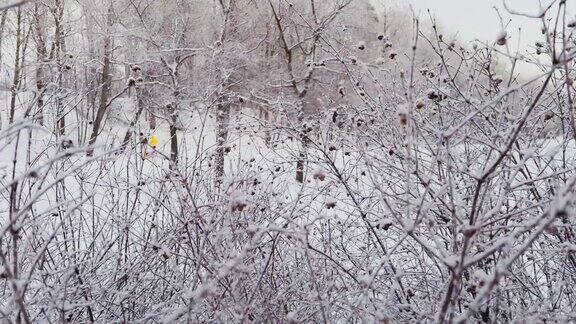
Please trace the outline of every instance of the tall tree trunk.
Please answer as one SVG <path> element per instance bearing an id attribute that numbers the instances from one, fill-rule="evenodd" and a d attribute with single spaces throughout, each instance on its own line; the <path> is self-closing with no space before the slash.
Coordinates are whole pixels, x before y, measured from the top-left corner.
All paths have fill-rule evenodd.
<path id="1" fill-rule="evenodd" d="M 112 23 L 112 3 L 110 3 L 107 16 L 107 22 L 108 32 L 105 37 L 104 46 L 104 50 L 103 69 L 101 79 L 102 86 L 98 110 L 93 125 L 92 132 L 89 141 L 89 146 L 87 152 L 87 156 L 93 156 L 94 145 L 101 130 L 101 126 L 107 109 L 109 105 L 108 103 L 111 91 L 111 83 L 112 79 L 111 70 L 111 60 L 112 40 L 110 35 Z"/>
<path id="2" fill-rule="evenodd" d="M 2 63 L 2 56 L 3 50 L 2 52 L 3 38 L 4 32 L 6 24 L 7 16 L 8 11 L 6 10 L 1 13 L 0 22 L 0 67 Z"/>
<path id="3" fill-rule="evenodd" d="M 298 112 L 298 124 L 302 126 L 305 112 L 304 106 L 306 102 L 306 98 L 310 81 L 312 78 L 312 73 L 309 74 L 304 81 L 303 89 L 299 89 L 296 76 L 292 66 L 294 59 L 292 48 L 288 43 L 284 28 L 282 26 L 281 21 L 271 0 L 268 0 L 274 21 L 278 30 L 282 47 L 285 53 L 287 62 L 286 62 L 288 73 L 290 74 L 292 81 L 291 81 L 293 90 L 300 103 L 300 109 Z M 307 130 L 301 130 L 300 137 L 302 146 L 296 163 L 296 180 L 301 183 L 304 181 L 304 172 L 306 161 L 306 150 L 309 140 L 304 131 Z M 315 21 L 317 21 L 314 2 L 311 2 L 313 12 L 315 17 Z M 315 35 L 314 42 L 318 41 L 319 36 Z M 313 54 L 315 51 L 315 45 L 313 45 L 312 52 Z"/>
<path id="4" fill-rule="evenodd" d="M 222 179 L 225 173 L 224 168 L 225 162 L 225 158 L 226 150 L 225 145 L 228 135 L 228 125 L 230 110 L 230 103 L 217 104 L 217 114 L 216 119 L 217 123 L 216 154 L 216 161 L 215 161 L 217 185 L 220 185 L 222 183 Z"/>
<path id="5" fill-rule="evenodd" d="M 37 55 L 36 78 L 37 102 L 37 108 L 36 115 L 40 124 L 44 125 L 44 111 L 43 113 L 44 103 L 45 73 L 44 73 L 47 55 L 44 30 L 45 32 L 45 13 L 40 9 L 40 5 L 36 2 L 34 9 L 35 32 Z"/>
<path id="6" fill-rule="evenodd" d="M 85 118 L 88 120 L 93 120 L 96 109 L 96 104 L 98 83 L 97 76 L 98 72 L 94 65 L 85 66 L 84 73 L 84 85 L 87 90 L 87 109 Z M 90 9 L 84 9 L 87 11 L 83 14 L 86 16 L 85 26 L 86 30 L 86 43 L 88 51 L 88 59 L 95 61 L 97 58 L 95 47 L 95 34 L 91 27 L 94 26 L 95 22 L 93 17 L 90 13 Z M 82 136 L 83 143 L 85 141 L 88 135 L 88 127 L 83 127 L 86 129 Z M 88 125 L 94 125 L 90 121 Z"/>
<path id="7" fill-rule="evenodd" d="M 225 145 L 228 135 L 228 125 L 230 117 L 231 105 L 231 100 L 230 95 L 225 94 L 218 105 L 216 106 L 217 110 L 216 120 L 217 124 L 216 137 L 217 137 L 216 144 L 216 159 L 215 163 L 216 173 L 216 186 L 220 187 L 225 173 L 224 170 L 226 149 Z M 225 16 L 224 26 L 221 37 L 221 42 L 224 47 L 226 42 L 235 41 L 239 41 L 238 23 L 237 0 L 229 0 L 228 9 L 222 8 Z M 224 83 L 223 88 L 227 91 L 231 91 L 230 85 L 235 83 L 237 80 L 238 73 L 232 71 L 232 75 L 228 77 Z M 231 68 L 238 68 L 233 63 Z"/>
<path id="8" fill-rule="evenodd" d="M 134 119 L 131 121 L 129 129 L 127 130 L 123 140 L 121 147 L 123 151 L 128 145 L 131 139 L 132 135 L 134 131 L 134 128 L 140 118 L 143 111 L 144 105 L 144 97 L 143 90 L 139 86 L 135 86 L 135 96 L 137 107 L 136 113 Z"/>
<path id="9" fill-rule="evenodd" d="M 297 160 L 296 167 L 296 174 L 295 178 L 299 183 L 303 183 L 304 181 L 304 166 L 305 156 L 304 149 L 301 149 L 300 153 L 299 154 L 299 159 Z"/>
<path id="10" fill-rule="evenodd" d="M 170 165 L 170 169 L 174 169 L 178 162 L 178 150 L 177 127 L 177 123 L 178 116 L 177 114 L 176 103 L 168 106 L 169 117 L 170 125 L 169 129 L 170 133 L 171 152 L 170 157 L 171 162 Z"/>
<path id="11" fill-rule="evenodd" d="M 148 115 L 149 127 L 151 130 L 156 129 L 157 126 L 157 122 L 155 113 L 154 109 L 150 106 L 147 111 L 148 111 Z"/>
<path id="12" fill-rule="evenodd" d="M 57 83 L 60 91 L 62 91 L 64 83 L 63 76 L 64 67 L 62 61 L 62 55 L 65 50 L 65 46 L 63 24 L 64 5 L 62 0 L 56 0 L 54 9 L 55 29 L 55 53 L 54 53 L 58 70 L 57 79 Z M 56 128 L 56 133 L 64 136 L 66 127 L 64 110 L 61 95 L 56 96 L 56 109 L 57 117 Z"/>
<path id="13" fill-rule="evenodd" d="M 16 15 L 16 35 L 15 54 L 15 58 L 13 80 L 11 90 L 11 96 L 9 116 L 9 123 L 13 123 L 15 115 L 15 109 L 18 90 L 20 86 L 20 76 L 21 72 L 20 59 L 20 54 L 22 43 L 22 8 L 18 7 Z"/>

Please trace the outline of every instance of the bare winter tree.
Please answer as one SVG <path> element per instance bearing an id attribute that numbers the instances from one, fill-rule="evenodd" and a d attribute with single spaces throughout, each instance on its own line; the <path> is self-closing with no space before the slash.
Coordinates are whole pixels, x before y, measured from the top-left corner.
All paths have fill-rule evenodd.
<path id="1" fill-rule="evenodd" d="M 7 323 L 76 322 L 360 323 L 573 322 L 575 307 L 576 239 L 575 235 L 576 135 L 574 72 L 575 21 L 570 19 L 568 1 L 550 0 L 536 14 L 503 5 L 501 33 L 488 43 L 452 39 L 432 14 L 420 18 L 404 7 L 361 0 L 137 0 L 91 1 L 39 0 L 0 2 L 0 320 Z M 514 50 L 515 35 L 507 27 L 505 16 L 541 22 L 540 40 L 525 54 Z M 519 67 L 529 63 L 540 72 L 526 75 Z"/>

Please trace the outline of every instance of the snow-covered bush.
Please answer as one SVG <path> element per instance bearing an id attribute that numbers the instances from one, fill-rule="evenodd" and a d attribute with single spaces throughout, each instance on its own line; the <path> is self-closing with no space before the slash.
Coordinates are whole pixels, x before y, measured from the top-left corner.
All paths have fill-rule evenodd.
<path id="1" fill-rule="evenodd" d="M 375 9 L 367 0 L 294 1 L 114 0 L 98 2 L 57 0 L 31 3 L 0 12 L 0 45 L 14 52 L 13 61 L 2 55 L 0 65 L 10 65 L 10 91 L 0 92 L 0 318 L 9 322 L 416 322 L 508 322 L 524 320 L 574 321 L 573 290 L 575 269 L 574 204 L 576 133 L 574 110 L 573 36 L 562 16 L 566 2 L 558 1 L 535 16 L 545 22 L 542 37 L 531 56 L 510 52 L 511 34 L 504 30 L 489 44 L 465 44 L 442 35 L 435 20 L 421 19 L 400 8 Z M 540 66 L 541 73 L 527 77 L 514 70 L 521 61 Z"/>

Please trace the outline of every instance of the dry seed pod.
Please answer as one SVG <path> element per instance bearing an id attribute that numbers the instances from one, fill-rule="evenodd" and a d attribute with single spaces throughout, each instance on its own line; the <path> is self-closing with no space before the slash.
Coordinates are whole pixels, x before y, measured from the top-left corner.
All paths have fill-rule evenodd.
<path id="1" fill-rule="evenodd" d="M 496 42 L 498 46 L 499 45 L 502 46 L 506 45 L 507 41 L 507 33 L 506 31 L 502 31 L 498 34 Z"/>

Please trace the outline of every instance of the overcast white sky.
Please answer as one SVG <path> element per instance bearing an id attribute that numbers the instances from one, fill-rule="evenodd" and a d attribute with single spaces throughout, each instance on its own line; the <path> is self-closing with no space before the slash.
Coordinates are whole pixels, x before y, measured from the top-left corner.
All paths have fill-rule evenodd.
<path id="1" fill-rule="evenodd" d="M 493 42 L 501 29 L 501 24 L 495 9 L 495 6 L 502 15 L 505 23 L 511 22 L 506 29 L 511 38 L 510 44 L 516 45 L 520 41 L 521 51 L 524 51 L 536 41 L 542 38 L 540 31 L 540 20 L 511 15 L 506 11 L 501 0 L 371 0 L 379 4 L 393 3 L 412 6 L 417 14 L 424 19 L 428 16 L 427 12 L 428 8 L 445 28 L 444 33 L 448 35 L 457 35 L 461 41 L 471 41 L 477 39 L 482 41 Z M 539 12 L 542 5 L 549 4 L 551 0 L 505 0 L 509 7 L 517 11 L 535 14 Z M 576 5 L 576 0 L 567 0 L 569 10 L 572 14 Z M 519 37 L 518 28 L 523 29 Z"/>
<path id="2" fill-rule="evenodd" d="M 508 14 L 503 5 L 501 0 L 373 0 L 382 3 L 389 2 L 413 6 L 414 10 L 425 16 L 428 8 L 437 17 L 450 33 L 458 33 L 460 40 L 472 40 L 476 39 L 493 41 L 496 36 L 501 29 L 500 21 L 494 7 L 498 8 L 504 19 L 505 23 L 512 19 L 507 31 L 512 36 L 514 41 L 518 42 L 518 28 L 522 28 L 521 44 L 525 47 L 532 44 L 541 37 L 540 31 L 540 24 L 538 20 Z M 505 0 L 509 7 L 517 11 L 535 14 L 540 11 L 540 4 L 545 5 L 553 0 Z M 567 0 L 568 4 L 571 9 L 576 6 L 576 0 Z"/>
<path id="3" fill-rule="evenodd" d="M 510 19 L 513 21 L 507 29 L 510 35 L 513 35 L 516 41 L 518 40 L 517 35 L 517 31 L 520 26 L 523 29 L 521 41 L 524 45 L 531 44 L 540 37 L 539 29 L 540 25 L 538 21 L 534 19 L 528 19 L 523 17 L 513 16 L 507 13 L 502 4 L 502 0 L 387 0 L 401 4 L 412 5 L 416 12 L 426 15 L 426 10 L 430 9 L 435 16 L 441 21 L 443 25 L 452 32 L 458 33 L 460 39 L 465 40 L 479 39 L 492 41 L 501 29 L 499 19 L 494 8 L 495 7 L 499 9 L 506 22 Z M 540 3 L 545 4 L 552 0 L 506 0 L 509 7 L 519 11 L 533 13 L 539 13 Z M 574 0 L 568 0 L 568 3 L 574 5 Z M 375 0 L 378 1 L 388 1 L 386 0 Z"/>

